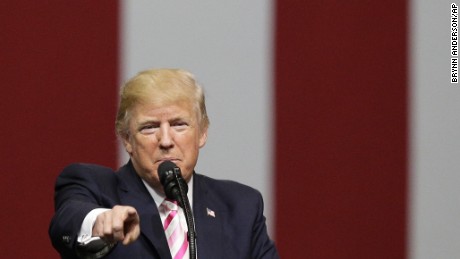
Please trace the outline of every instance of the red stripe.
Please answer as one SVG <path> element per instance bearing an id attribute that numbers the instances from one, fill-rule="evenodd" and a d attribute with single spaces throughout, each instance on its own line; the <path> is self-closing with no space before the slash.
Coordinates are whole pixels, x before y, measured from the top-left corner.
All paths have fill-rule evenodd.
<path id="1" fill-rule="evenodd" d="M 116 167 L 116 140 L 114 132 L 114 118 L 118 88 L 118 1 L 22 1 L 17 1 L 3 1 L 0 5 L 0 33 L 3 37 L 0 41 L 1 56 L 2 99 L 1 103 L 2 123 L 0 138 L 3 147 L 2 158 L 2 179 L 0 183 L 2 211 L 0 218 L 3 234 L 0 238 L 2 258 L 58 258 L 57 254 L 52 247 L 48 235 L 48 225 L 54 210 L 53 201 L 53 187 L 57 175 L 64 165 L 76 161 L 92 162 Z"/>
<path id="2" fill-rule="evenodd" d="M 176 215 L 177 213 L 177 211 L 170 211 L 170 212 L 166 218 L 164 224 L 164 229 L 166 230 Z"/>
<path id="3" fill-rule="evenodd" d="M 175 256 L 174 255 L 174 259 L 182 259 L 186 253 L 188 248 L 188 241 L 186 237 L 184 238 L 186 239 L 184 239 L 182 244 L 179 250 Z"/>
<path id="4" fill-rule="evenodd" d="M 402 258 L 406 257 L 407 133 L 407 70 L 406 1 L 324 1 L 277 1 L 276 34 L 276 173 L 276 239 L 282 258 Z M 298 221 L 290 219 L 292 208 L 296 208 Z"/>

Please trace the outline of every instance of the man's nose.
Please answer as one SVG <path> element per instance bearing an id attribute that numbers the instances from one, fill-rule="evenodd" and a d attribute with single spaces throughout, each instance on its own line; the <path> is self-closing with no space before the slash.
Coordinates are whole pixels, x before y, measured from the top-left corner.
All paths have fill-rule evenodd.
<path id="1" fill-rule="evenodd" d="M 173 145 L 173 138 L 171 128 L 169 125 L 163 125 L 160 127 L 159 136 L 159 140 L 160 148 L 167 149 L 172 147 Z"/>

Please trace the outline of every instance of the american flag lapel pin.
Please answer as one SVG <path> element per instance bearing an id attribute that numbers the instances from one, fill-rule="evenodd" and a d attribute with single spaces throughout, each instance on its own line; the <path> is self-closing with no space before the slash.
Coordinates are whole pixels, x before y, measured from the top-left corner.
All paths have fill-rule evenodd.
<path id="1" fill-rule="evenodd" d="M 210 208 L 206 208 L 207 210 L 207 216 L 209 216 L 215 218 L 216 216 L 214 211 L 209 209 Z"/>

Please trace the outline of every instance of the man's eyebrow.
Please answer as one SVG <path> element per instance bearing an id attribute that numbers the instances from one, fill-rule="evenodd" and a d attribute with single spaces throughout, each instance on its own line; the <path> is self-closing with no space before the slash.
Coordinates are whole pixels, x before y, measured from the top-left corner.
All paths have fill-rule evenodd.
<path id="1" fill-rule="evenodd" d="M 139 126 L 143 126 L 149 124 L 157 124 L 161 123 L 157 120 L 153 119 L 146 119 L 138 121 L 135 123 Z"/>
<path id="2" fill-rule="evenodd" d="M 170 123 L 173 122 L 184 121 L 188 121 L 190 120 L 186 117 L 178 116 L 179 117 L 170 118 L 172 119 L 168 120 Z"/>
<path id="3" fill-rule="evenodd" d="M 136 122 L 137 125 L 141 126 L 149 124 L 159 124 L 161 123 L 160 120 L 151 118 L 145 118 L 147 119 L 142 119 Z M 192 119 L 187 116 L 176 116 L 178 117 L 174 117 L 168 120 L 169 123 L 172 123 L 182 121 L 187 122 L 192 121 L 190 120 Z"/>

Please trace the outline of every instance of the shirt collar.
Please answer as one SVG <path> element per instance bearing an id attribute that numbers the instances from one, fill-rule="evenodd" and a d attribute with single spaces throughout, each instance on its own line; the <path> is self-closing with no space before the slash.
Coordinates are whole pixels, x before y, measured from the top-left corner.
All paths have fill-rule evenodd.
<path id="1" fill-rule="evenodd" d="M 155 202 L 158 209 L 166 198 L 165 194 L 162 193 L 151 187 L 147 182 L 142 179 L 143 182 L 151 196 Z M 193 173 L 190 180 L 188 183 L 187 182 L 188 188 L 187 197 L 188 197 L 191 208 L 193 208 Z"/>

